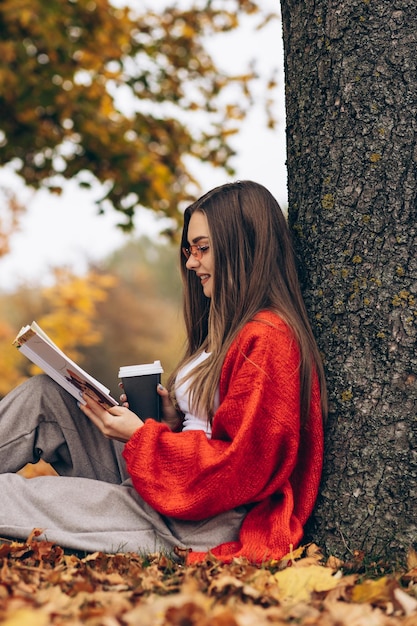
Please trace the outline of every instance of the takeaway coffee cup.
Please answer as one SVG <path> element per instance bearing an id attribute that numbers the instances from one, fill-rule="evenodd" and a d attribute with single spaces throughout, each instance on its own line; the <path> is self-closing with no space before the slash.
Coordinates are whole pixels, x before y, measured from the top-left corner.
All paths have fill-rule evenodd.
<path id="1" fill-rule="evenodd" d="M 119 370 L 119 379 L 121 379 L 130 409 L 135 413 L 143 420 L 150 418 L 160 421 L 162 416 L 161 403 L 161 399 L 156 390 L 157 385 L 161 380 L 161 374 L 163 370 L 159 360 L 153 363 L 127 366 L 121 366 Z"/>

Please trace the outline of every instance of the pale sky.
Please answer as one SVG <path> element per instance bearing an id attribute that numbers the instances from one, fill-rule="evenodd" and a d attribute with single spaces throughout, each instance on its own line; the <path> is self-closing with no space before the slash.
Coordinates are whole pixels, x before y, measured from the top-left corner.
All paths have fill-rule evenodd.
<path id="1" fill-rule="evenodd" d="M 116 227 L 118 216 L 115 211 L 102 216 L 97 215 L 94 199 L 97 193 L 79 189 L 75 183 L 66 183 L 64 194 L 58 198 L 43 191 L 34 193 L 24 187 L 5 167 L 0 172 L 0 187 L 9 186 L 16 190 L 29 208 L 21 224 L 21 230 L 12 238 L 10 254 L 0 259 L 0 289 L 13 289 L 25 281 L 47 282 L 51 267 L 65 265 L 78 272 L 83 272 L 89 261 L 98 261 L 128 240 Z M 283 61 L 281 26 L 276 20 L 260 33 L 253 33 L 244 25 L 237 34 L 229 35 L 210 50 L 221 66 L 230 71 L 238 72 L 240 67 L 250 58 L 255 58 L 259 69 L 265 68 L 266 74 L 272 66 L 278 66 L 277 128 L 273 131 L 265 129 L 265 118 L 260 106 L 255 106 L 233 145 L 238 153 L 233 162 L 237 174 L 231 179 L 222 172 L 204 166 L 194 171 L 202 186 L 202 193 L 215 186 L 234 179 L 251 179 L 265 185 L 285 208 L 287 201 L 285 154 L 285 119 Z M 139 212 L 136 218 L 134 236 L 144 232 L 156 237 L 160 228 L 146 212 Z M 264 4 L 275 10 L 278 3 L 274 0 L 265 0 Z"/>

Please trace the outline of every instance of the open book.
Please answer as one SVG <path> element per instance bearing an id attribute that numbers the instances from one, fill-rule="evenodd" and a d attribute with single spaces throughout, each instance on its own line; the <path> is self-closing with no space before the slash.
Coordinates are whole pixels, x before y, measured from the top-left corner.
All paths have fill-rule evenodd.
<path id="1" fill-rule="evenodd" d="M 21 329 L 13 343 L 23 354 L 65 389 L 81 403 L 86 404 L 80 395 L 85 392 L 106 408 L 119 404 L 110 394 L 108 389 L 85 371 L 61 351 L 35 321 L 30 326 L 26 326 Z"/>

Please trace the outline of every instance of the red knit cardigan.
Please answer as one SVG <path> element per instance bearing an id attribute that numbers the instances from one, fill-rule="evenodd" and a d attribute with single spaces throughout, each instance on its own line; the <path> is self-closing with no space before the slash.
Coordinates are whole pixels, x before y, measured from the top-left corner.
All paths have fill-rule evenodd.
<path id="1" fill-rule="evenodd" d="M 148 419 L 125 445 L 124 456 L 134 486 L 146 502 L 163 515 L 186 520 L 201 520 L 242 505 L 249 505 L 249 510 L 241 527 L 238 541 L 213 546 L 210 552 L 223 561 L 229 561 L 234 557 L 243 556 L 257 563 L 281 557 L 299 544 L 303 535 L 303 527 L 311 513 L 317 496 L 322 468 L 323 446 L 323 430 L 318 379 L 314 377 L 310 415 L 307 427 L 300 429 L 299 400 L 299 349 L 293 334 L 286 324 L 274 313 L 264 311 L 243 328 L 226 355 L 219 384 L 220 404 L 213 420 L 211 440 L 201 431 L 171 432 L 167 426 Z M 205 553 L 190 552 L 189 563 L 203 560 Z"/>

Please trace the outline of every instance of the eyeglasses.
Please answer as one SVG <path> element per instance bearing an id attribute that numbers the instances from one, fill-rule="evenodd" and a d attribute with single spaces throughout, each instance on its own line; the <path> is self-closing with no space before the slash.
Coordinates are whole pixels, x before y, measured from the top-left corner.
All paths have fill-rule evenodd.
<path id="1" fill-rule="evenodd" d="M 184 255 L 187 260 L 189 259 L 191 255 L 198 260 L 201 260 L 204 254 L 208 251 L 210 247 L 209 242 L 201 245 L 194 244 L 187 247 L 182 247 L 182 251 Z"/>

